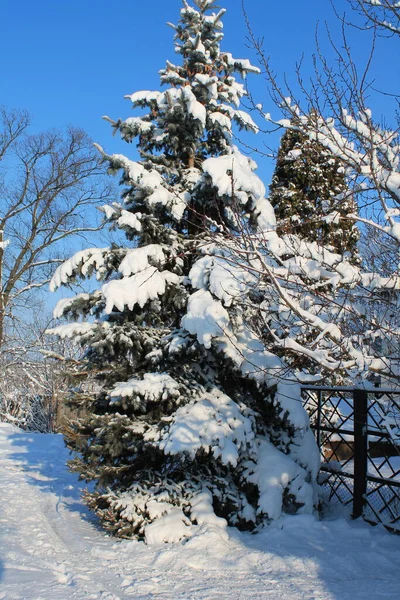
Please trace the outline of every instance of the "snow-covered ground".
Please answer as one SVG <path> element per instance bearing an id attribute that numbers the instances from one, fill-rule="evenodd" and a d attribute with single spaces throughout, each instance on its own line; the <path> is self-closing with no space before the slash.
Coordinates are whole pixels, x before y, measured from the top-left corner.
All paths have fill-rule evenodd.
<path id="1" fill-rule="evenodd" d="M 349 522 L 342 518 L 321 522 L 310 516 L 286 517 L 256 536 L 229 530 L 229 537 L 224 537 L 224 531 L 203 531 L 183 544 L 152 546 L 126 541 L 118 542 L 102 533 L 80 502 L 81 485 L 65 468 L 66 453 L 61 436 L 22 433 L 8 425 L 0 424 L 0 600 L 66 600 L 79 599 L 123 600 L 128 598 L 181 600 L 244 599 L 298 600 L 397 599 L 400 593 L 400 537 L 359 522 Z"/>

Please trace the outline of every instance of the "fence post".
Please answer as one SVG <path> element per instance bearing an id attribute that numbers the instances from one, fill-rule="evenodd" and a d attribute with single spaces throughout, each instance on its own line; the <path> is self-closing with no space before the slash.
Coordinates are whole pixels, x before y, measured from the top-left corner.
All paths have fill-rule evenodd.
<path id="1" fill-rule="evenodd" d="M 355 389 L 353 393 L 354 403 L 354 486 L 353 509 L 352 517 L 355 519 L 362 516 L 365 502 L 365 496 L 367 488 L 367 428 L 368 406 L 368 392 L 364 390 Z"/>
<path id="2" fill-rule="evenodd" d="M 317 394 L 317 412 L 316 433 L 316 439 L 318 447 L 320 453 L 322 453 L 321 435 L 322 407 L 322 391 L 318 389 Z"/>

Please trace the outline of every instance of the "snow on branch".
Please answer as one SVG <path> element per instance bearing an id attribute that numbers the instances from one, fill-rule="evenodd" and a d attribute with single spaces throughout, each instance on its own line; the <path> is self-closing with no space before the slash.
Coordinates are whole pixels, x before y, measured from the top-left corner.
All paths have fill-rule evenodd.
<path id="1" fill-rule="evenodd" d="M 358 12 L 361 16 L 365 18 L 365 28 L 376 28 L 388 34 L 400 35 L 400 3 L 396 0 L 351 0 L 350 3 L 354 10 Z"/>

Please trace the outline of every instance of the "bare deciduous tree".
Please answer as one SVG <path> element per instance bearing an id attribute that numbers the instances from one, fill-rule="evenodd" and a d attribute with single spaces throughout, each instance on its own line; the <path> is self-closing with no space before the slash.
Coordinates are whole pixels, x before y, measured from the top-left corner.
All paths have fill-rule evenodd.
<path id="1" fill-rule="evenodd" d="M 109 197 L 111 190 L 101 164 L 101 159 L 86 133 L 70 126 L 66 132 L 52 131 L 30 134 L 30 116 L 25 112 L 0 107 L 0 362 L 1 368 L 0 403 L 4 414 L 8 402 L 9 414 L 13 405 L 20 422 L 34 419 L 37 425 L 45 413 L 31 415 L 41 403 L 40 398 L 51 396 L 56 368 L 43 360 L 41 352 L 45 346 L 42 334 L 49 322 L 43 323 L 44 302 L 40 292 L 48 282 L 56 265 L 63 261 L 72 244 L 79 244 L 79 236 L 84 237 L 101 229 L 94 206 Z M 38 429 L 45 429 L 45 424 L 41 422 Z"/>
<path id="2" fill-rule="evenodd" d="M 358 199 L 358 214 L 346 217 L 369 225 L 399 241 L 400 237 L 400 226 L 396 219 L 400 201 L 400 153 L 399 130 L 400 125 L 398 111 L 384 119 L 391 125 L 382 125 L 381 119 L 376 119 L 369 107 L 373 86 L 369 72 L 374 56 L 375 32 L 365 67 L 360 70 L 354 59 L 344 28 L 341 44 L 337 46 L 330 35 L 330 40 L 335 59 L 333 67 L 319 45 L 314 60 L 315 76 L 309 85 L 304 82 L 299 66 L 297 74 L 298 82 L 302 97 L 298 99 L 286 80 L 284 85 L 280 85 L 263 47 L 263 41 L 256 38 L 248 22 L 250 38 L 269 84 L 272 98 L 283 114 L 284 118 L 276 119 L 270 114 L 262 115 L 275 127 L 297 129 L 323 146 L 345 166 L 350 195 Z M 312 120 L 308 116 L 310 111 L 316 116 Z M 398 97 L 393 97 L 398 107 Z"/>
<path id="3" fill-rule="evenodd" d="M 363 236 L 362 243 L 372 251 L 371 237 L 376 250 L 385 249 L 384 263 L 369 256 L 363 268 L 352 268 L 343 256 L 333 254 L 314 244 L 306 243 L 295 236 L 283 236 L 278 242 L 272 234 L 261 235 L 244 232 L 233 240 L 230 249 L 218 241 L 221 258 L 224 263 L 252 274 L 266 287 L 258 321 L 258 338 L 278 352 L 279 347 L 291 369 L 306 367 L 309 372 L 330 380 L 332 376 L 358 382 L 378 376 L 399 383 L 399 335 L 398 312 L 400 281 L 399 272 L 400 226 L 400 146 L 398 112 L 387 115 L 385 121 L 374 117 L 370 109 L 371 95 L 374 89 L 369 73 L 374 56 L 374 45 L 383 24 L 370 22 L 373 29 L 371 51 L 366 56 L 366 67 L 358 68 L 347 39 L 345 24 L 341 44 L 335 44 L 333 37 L 329 37 L 335 60 L 333 67 L 319 45 L 314 60 L 315 78 L 309 85 L 302 79 L 300 66 L 297 73 L 300 99 L 289 87 L 287 77 L 281 86 L 260 41 L 256 38 L 248 21 L 250 38 L 268 82 L 271 96 L 282 115 L 276 117 L 264 113 L 260 105 L 255 106 L 273 128 L 294 129 L 325 147 L 345 168 L 348 190 L 340 199 L 357 199 L 358 213 L 344 217 L 359 222 Z M 277 306 L 279 315 L 286 315 L 286 327 L 278 327 L 279 319 L 273 316 Z M 380 9 L 379 3 L 360 2 L 358 8 Z M 336 222 L 342 218 L 338 212 L 328 215 L 328 222 Z M 398 106 L 398 97 L 390 100 Z"/>
<path id="4" fill-rule="evenodd" d="M 19 327 L 17 320 L 34 309 L 37 299 L 34 292 L 42 287 L 48 282 L 55 265 L 63 260 L 65 243 L 70 238 L 76 241 L 77 237 L 99 230 L 92 206 L 108 196 L 109 191 L 99 157 L 87 135 L 81 130 L 70 127 L 65 134 L 53 131 L 29 135 L 29 117 L 26 112 L 11 111 L 1 107 L 0 114 L 0 349 L 5 347 L 8 335 L 13 329 L 15 334 Z"/>

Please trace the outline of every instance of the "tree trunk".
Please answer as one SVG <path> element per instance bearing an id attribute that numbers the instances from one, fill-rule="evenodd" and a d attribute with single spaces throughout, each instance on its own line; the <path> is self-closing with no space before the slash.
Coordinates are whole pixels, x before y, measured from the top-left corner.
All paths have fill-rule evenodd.
<path id="1" fill-rule="evenodd" d="M 189 169 L 194 167 L 195 165 L 195 157 L 194 153 L 193 153 L 189 155 L 188 160 L 188 167 Z"/>

